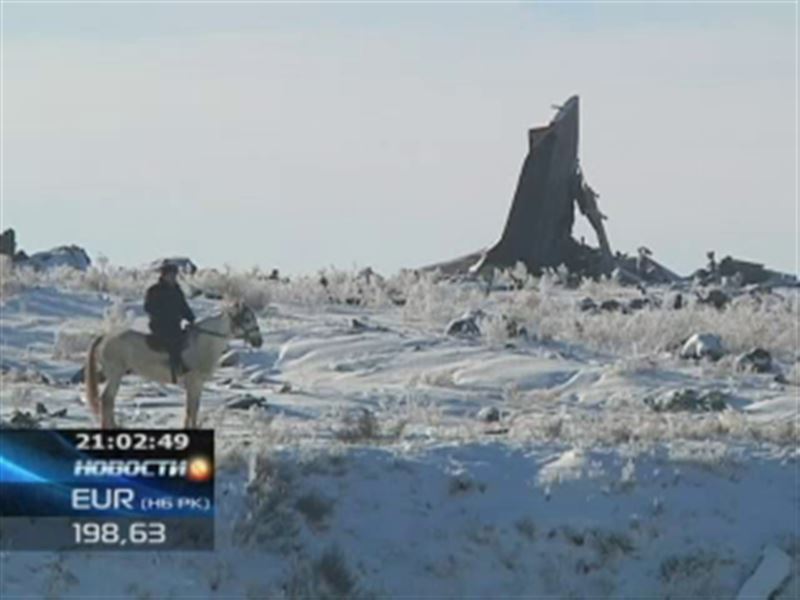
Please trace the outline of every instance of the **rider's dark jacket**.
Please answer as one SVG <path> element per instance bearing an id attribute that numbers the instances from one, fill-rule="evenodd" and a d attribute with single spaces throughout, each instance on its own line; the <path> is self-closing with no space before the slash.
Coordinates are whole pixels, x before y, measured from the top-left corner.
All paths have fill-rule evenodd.
<path id="1" fill-rule="evenodd" d="M 181 333 L 181 322 L 183 318 L 193 324 L 195 315 L 189 306 L 181 289 L 177 284 L 171 284 L 163 280 L 159 281 L 147 290 L 144 308 L 150 319 L 150 328 L 153 333 L 165 339 L 179 337 Z"/>

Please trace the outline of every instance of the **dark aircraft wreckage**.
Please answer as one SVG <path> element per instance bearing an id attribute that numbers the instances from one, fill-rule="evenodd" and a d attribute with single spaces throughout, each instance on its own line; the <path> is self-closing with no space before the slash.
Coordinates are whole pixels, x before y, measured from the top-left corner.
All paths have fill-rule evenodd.
<path id="1" fill-rule="evenodd" d="M 429 266 L 425 270 L 437 269 L 444 276 L 484 274 L 495 269 L 513 268 L 520 261 L 531 273 L 538 274 L 547 269 L 565 266 L 571 274 L 593 278 L 614 274 L 625 283 L 672 283 L 684 279 L 653 259 L 649 250 L 642 246 L 635 257 L 613 252 L 604 225 L 605 215 L 598 209 L 598 196 L 585 179 L 578 157 L 579 135 L 579 97 L 573 95 L 562 105 L 548 125 L 531 129 L 528 133 L 528 153 L 524 161 L 505 227 L 499 241 L 489 248 L 450 261 Z M 729 265 L 745 264 L 744 283 L 760 283 L 777 277 L 785 281 L 784 277 L 757 264 L 728 258 Z M 593 247 L 572 238 L 576 207 L 588 220 L 596 234 L 598 247 Z M 696 272 L 711 278 L 720 276 L 712 270 L 702 269 Z"/>

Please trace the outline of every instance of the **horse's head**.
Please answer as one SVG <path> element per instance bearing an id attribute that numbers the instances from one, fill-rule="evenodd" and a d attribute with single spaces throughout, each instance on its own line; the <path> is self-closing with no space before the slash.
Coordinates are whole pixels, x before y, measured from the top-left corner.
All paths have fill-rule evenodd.
<path id="1" fill-rule="evenodd" d="M 231 329 L 234 336 L 242 339 L 254 347 L 258 348 L 262 346 L 263 341 L 257 319 L 252 309 L 242 302 L 237 301 L 227 309 L 231 324 Z"/>

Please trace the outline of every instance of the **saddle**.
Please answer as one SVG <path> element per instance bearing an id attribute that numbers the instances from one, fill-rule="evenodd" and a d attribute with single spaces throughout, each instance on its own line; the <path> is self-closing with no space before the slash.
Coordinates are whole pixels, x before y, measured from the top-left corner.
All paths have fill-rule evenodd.
<path id="1" fill-rule="evenodd" d="M 162 336 L 151 333 L 145 336 L 147 347 L 155 352 L 168 353 L 169 349 L 169 342 Z M 185 349 L 187 336 L 185 331 L 180 337 L 180 348 L 181 350 Z"/>
<path id="2" fill-rule="evenodd" d="M 177 377 L 190 371 L 183 361 L 181 355 L 186 346 L 187 336 L 185 330 L 177 337 L 173 339 L 165 338 L 164 336 L 151 333 L 145 336 L 146 344 L 153 351 L 166 355 L 165 361 L 168 365 L 171 372 L 172 383 L 177 383 Z M 169 351 L 173 349 L 174 353 Z"/>

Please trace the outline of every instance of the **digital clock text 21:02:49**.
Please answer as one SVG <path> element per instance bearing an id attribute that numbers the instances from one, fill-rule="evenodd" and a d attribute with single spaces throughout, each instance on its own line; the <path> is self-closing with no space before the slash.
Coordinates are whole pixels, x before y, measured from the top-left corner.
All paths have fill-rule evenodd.
<path id="1" fill-rule="evenodd" d="M 180 451 L 184 450 L 189 446 L 190 438 L 187 433 L 177 432 L 152 433 L 140 432 L 122 432 L 76 433 L 76 446 L 78 450 L 89 451 L 105 451 L 109 450 L 136 451 L 146 451 L 158 449 Z"/>

